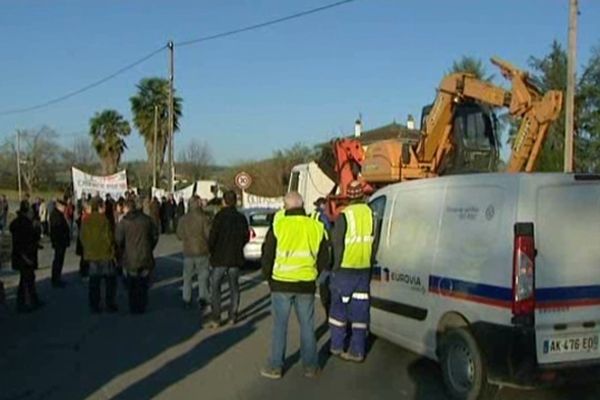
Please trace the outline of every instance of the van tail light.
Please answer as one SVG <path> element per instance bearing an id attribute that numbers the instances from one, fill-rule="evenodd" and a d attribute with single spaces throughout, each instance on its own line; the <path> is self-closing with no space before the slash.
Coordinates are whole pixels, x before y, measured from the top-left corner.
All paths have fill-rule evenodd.
<path id="1" fill-rule="evenodd" d="M 532 324 L 535 308 L 535 259 L 536 255 L 533 223 L 517 223 L 515 226 L 513 264 L 513 295 L 512 302 L 513 322 L 520 324 Z"/>
<path id="2" fill-rule="evenodd" d="M 249 239 L 251 240 L 255 238 L 256 238 L 256 233 L 254 229 L 253 228 L 249 228 Z"/>

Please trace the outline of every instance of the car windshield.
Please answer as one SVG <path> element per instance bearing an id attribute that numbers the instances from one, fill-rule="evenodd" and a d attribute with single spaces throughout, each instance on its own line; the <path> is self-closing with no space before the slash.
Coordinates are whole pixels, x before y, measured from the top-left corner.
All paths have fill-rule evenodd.
<path id="1" fill-rule="evenodd" d="M 269 227 L 271 224 L 272 218 L 270 217 L 273 213 L 269 212 L 266 212 L 262 213 L 258 213 L 252 214 L 248 216 L 250 226 L 255 227 Z"/>

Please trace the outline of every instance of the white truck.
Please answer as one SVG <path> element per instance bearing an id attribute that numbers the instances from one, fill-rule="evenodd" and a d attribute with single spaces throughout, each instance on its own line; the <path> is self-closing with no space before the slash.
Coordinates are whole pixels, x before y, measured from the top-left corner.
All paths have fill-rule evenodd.
<path id="1" fill-rule="evenodd" d="M 314 208 L 313 204 L 319 197 L 327 197 L 335 186 L 334 182 L 323 172 L 315 162 L 311 162 L 304 164 L 300 164 L 293 167 L 290 175 L 290 179 L 288 187 L 288 191 L 295 191 L 300 193 L 304 200 L 306 214 L 310 214 Z"/>
<path id="2" fill-rule="evenodd" d="M 439 362 L 447 390 L 454 399 L 482 399 L 498 385 L 536 386 L 556 383 L 562 380 L 597 379 L 600 373 L 600 177 L 587 175 L 545 174 L 475 174 L 418 180 L 388 186 L 374 193 L 370 202 L 376 217 L 376 259 L 371 286 L 371 330 L 374 334 Z"/>

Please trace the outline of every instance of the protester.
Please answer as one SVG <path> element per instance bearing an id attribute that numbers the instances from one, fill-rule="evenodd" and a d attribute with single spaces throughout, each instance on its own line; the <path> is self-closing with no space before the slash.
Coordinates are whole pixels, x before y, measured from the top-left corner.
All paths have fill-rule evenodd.
<path id="1" fill-rule="evenodd" d="M 166 233 L 173 233 L 174 231 L 175 218 L 176 214 L 176 209 L 177 205 L 172 194 L 169 194 L 166 205 L 165 209 L 166 217 L 167 224 Z"/>
<path id="2" fill-rule="evenodd" d="M 329 266 L 321 272 L 318 278 L 317 283 L 321 303 L 328 319 L 331 302 L 330 283 L 331 272 Z M 332 224 L 326 212 L 327 206 L 327 200 L 323 197 L 319 197 L 314 203 L 315 209 L 311 214 L 311 218 L 318 221 L 323 224 L 327 238 L 329 238 Z M 329 246 L 329 239 L 328 241 L 328 248 Z"/>
<path id="3" fill-rule="evenodd" d="M 234 191 L 228 191 L 224 194 L 223 207 L 216 215 L 210 232 L 209 241 L 211 264 L 213 268 L 211 289 L 212 303 L 212 320 L 207 326 L 211 328 L 218 328 L 221 323 L 221 285 L 225 275 L 229 277 L 230 299 L 228 323 L 233 325 L 236 321 L 239 303 L 239 272 L 244 263 L 243 248 L 249 240 L 249 230 L 246 217 L 236 210 L 237 197 Z"/>
<path id="4" fill-rule="evenodd" d="M 103 310 L 100 306 L 101 292 L 101 283 L 104 278 L 106 287 L 105 304 L 107 312 L 118 312 L 116 301 L 117 277 L 114 262 L 115 255 L 114 240 L 114 231 L 110 222 L 105 212 L 105 205 L 100 198 L 92 199 L 90 207 L 90 214 L 86 219 L 82 221 L 81 232 L 81 240 L 83 247 L 84 258 L 89 264 L 90 271 L 89 288 L 89 305 L 92 313 L 98 313 Z"/>
<path id="5" fill-rule="evenodd" d="M 85 200 L 83 202 L 77 218 L 76 223 L 78 230 L 77 240 L 76 245 L 76 255 L 80 257 L 79 266 L 79 273 L 80 277 L 85 279 L 89 277 L 89 262 L 85 259 L 83 246 L 81 236 L 82 223 L 86 221 L 89 216 L 91 211 L 90 206 L 91 201 Z"/>
<path id="6" fill-rule="evenodd" d="M 332 242 L 334 262 L 330 286 L 331 290 L 331 306 L 329 320 L 331 335 L 331 343 L 330 352 L 348 361 L 362 362 L 366 354 L 366 340 L 368 331 L 370 302 L 370 274 L 374 227 L 372 211 L 364 201 L 364 196 L 362 185 L 359 181 L 353 181 L 348 184 L 347 193 L 350 203 L 343 211 L 341 216 L 336 220 L 332 232 Z M 349 341 L 349 348 L 345 352 L 346 339 L 349 324 L 351 329 L 351 335 Z"/>
<path id="7" fill-rule="evenodd" d="M 167 199 L 164 195 L 161 199 L 160 203 L 159 212 L 161 227 L 161 233 L 163 234 L 167 233 L 168 229 L 168 216 L 167 211 L 168 203 Z"/>
<path id="8" fill-rule="evenodd" d="M 150 207 L 151 201 L 150 197 L 146 196 L 143 198 L 142 205 L 142 209 L 143 213 L 151 217 L 152 216 Z"/>
<path id="9" fill-rule="evenodd" d="M 8 201 L 5 195 L 2 195 L 0 199 L 0 233 L 4 233 L 4 231 L 7 227 L 8 216 L 9 210 L 9 206 Z"/>
<path id="10" fill-rule="evenodd" d="M 129 295 L 129 304 L 130 312 L 135 314 L 144 313 L 146 309 L 148 300 L 149 276 L 154 266 L 154 260 L 153 251 L 158 241 L 158 232 L 151 219 L 138 209 L 134 200 L 130 199 L 125 202 L 124 209 L 125 215 L 116 227 L 116 244 L 121 265 L 127 276 L 127 283 Z"/>
<path id="11" fill-rule="evenodd" d="M 191 199 L 189 212 L 180 218 L 176 233 L 178 238 L 183 241 L 183 254 L 184 258 L 183 275 L 183 300 L 185 308 L 191 308 L 192 294 L 192 283 L 195 277 L 197 277 L 198 283 L 198 299 L 201 309 L 205 308 L 208 302 L 209 255 L 209 247 L 208 242 L 210 231 L 210 223 L 201 206 L 201 199 L 196 196 Z"/>
<path id="12" fill-rule="evenodd" d="M 269 363 L 261 372 L 262 376 L 273 379 L 282 378 L 287 338 L 287 326 L 292 307 L 293 306 L 300 325 L 301 355 L 305 377 L 312 378 L 318 373 L 318 363 L 315 332 L 314 331 L 314 307 L 316 280 L 319 272 L 329 264 L 329 255 L 323 225 L 311 218 L 306 216 L 301 195 L 296 192 L 289 192 L 285 197 L 285 214 L 279 217 L 267 234 L 263 248 L 262 266 L 264 275 L 270 283 L 273 320 L 273 333 Z"/>
<path id="13" fill-rule="evenodd" d="M 12 268 L 19 271 L 20 277 L 17 295 L 17 312 L 31 312 L 43 305 L 38 296 L 35 285 L 35 270 L 38 266 L 38 251 L 40 235 L 40 231 L 35 228 L 32 221 L 29 216 L 30 207 L 27 201 L 22 201 L 19 208 L 16 219 L 11 222 L 9 229 L 12 235 Z"/>
<path id="14" fill-rule="evenodd" d="M 160 229 L 161 233 L 162 232 L 161 213 L 161 205 L 157 197 L 153 197 L 153 198 L 150 204 L 150 216 L 154 223 L 156 227 Z"/>
<path id="15" fill-rule="evenodd" d="M 40 201 L 40 203 L 38 211 L 41 227 L 42 236 L 48 235 L 49 231 L 48 222 L 49 215 L 48 213 L 48 209 L 46 201 L 42 198 Z"/>
<path id="16" fill-rule="evenodd" d="M 72 198 L 68 195 L 65 199 L 65 204 L 64 215 L 68 224 L 71 233 L 73 229 L 75 221 L 75 207 L 73 203 Z"/>
<path id="17" fill-rule="evenodd" d="M 113 232 L 116 226 L 115 211 L 115 203 L 111 195 L 108 193 L 105 197 L 105 202 L 104 200 L 103 207 L 104 207 L 103 212 L 105 215 L 110 225 Z"/>
<path id="18" fill-rule="evenodd" d="M 52 286 L 60 288 L 65 286 L 65 283 L 62 279 L 62 272 L 66 250 L 70 244 L 70 237 L 71 231 L 65 215 L 66 209 L 65 201 L 57 200 L 53 211 L 50 217 L 50 237 L 53 249 L 54 249 L 54 257 L 52 265 Z"/>
<path id="19" fill-rule="evenodd" d="M 184 201 L 183 197 L 180 197 L 179 201 L 176 206 L 174 222 L 174 230 L 177 231 L 177 228 L 180 218 L 184 216 L 186 212 L 185 204 Z M 200 199 L 200 207 L 202 207 L 202 202 Z"/>

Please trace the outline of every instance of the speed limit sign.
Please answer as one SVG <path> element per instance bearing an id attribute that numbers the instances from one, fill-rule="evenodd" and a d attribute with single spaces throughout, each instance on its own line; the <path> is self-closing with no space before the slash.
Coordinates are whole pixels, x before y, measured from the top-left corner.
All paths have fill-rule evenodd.
<path id="1" fill-rule="evenodd" d="M 235 183 L 238 188 L 242 190 L 246 190 L 250 187 L 252 183 L 252 179 L 250 175 L 248 173 L 244 172 L 239 172 L 235 177 Z"/>

